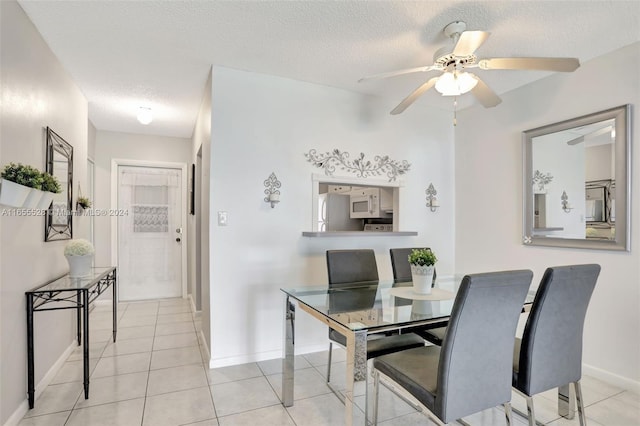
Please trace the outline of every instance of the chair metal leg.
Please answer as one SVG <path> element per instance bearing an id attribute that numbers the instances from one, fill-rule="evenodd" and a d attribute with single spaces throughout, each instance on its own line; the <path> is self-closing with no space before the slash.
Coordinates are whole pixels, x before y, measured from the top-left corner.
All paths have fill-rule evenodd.
<path id="1" fill-rule="evenodd" d="M 524 398 L 527 402 L 527 413 L 525 413 L 512 406 L 511 407 L 511 411 L 524 418 L 527 418 L 530 425 L 531 425 L 533 421 L 535 425 L 540 426 L 545 426 L 542 422 L 535 420 L 533 405 L 533 398 L 527 395 L 516 388 L 512 388 L 516 393 Z"/>
<path id="2" fill-rule="evenodd" d="M 536 426 L 535 415 L 534 411 L 533 398 L 529 396 L 526 396 L 527 408 L 527 414 L 528 422 L 529 426 Z"/>
<path id="3" fill-rule="evenodd" d="M 507 426 L 511 426 L 512 422 L 512 414 L 511 405 L 508 401 L 507 403 L 503 404 L 505 412 L 506 420 L 506 424 Z"/>
<path id="4" fill-rule="evenodd" d="M 577 407 L 580 425 L 581 426 L 586 426 L 586 418 L 583 399 L 580 381 L 577 381 L 573 383 L 575 391 L 576 397 Z"/>
<path id="5" fill-rule="evenodd" d="M 559 387 L 558 390 L 558 414 L 567 419 L 572 420 L 574 417 L 576 408 L 575 393 L 572 388 L 570 383 Z"/>
<path id="6" fill-rule="evenodd" d="M 332 342 L 330 342 L 329 347 L 328 362 L 327 371 L 326 382 L 329 383 L 330 381 L 331 366 L 332 358 Z"/>
<path id="7" fill-rule="evenodd" d="M 375 426 L 377 425 L 378 413 L 379 388 L 380 380 L 380 373 L 374 369 L 372 375 L 373 373 L 373 402 L 372 411 L 373 409 L 371 423 Z"/>

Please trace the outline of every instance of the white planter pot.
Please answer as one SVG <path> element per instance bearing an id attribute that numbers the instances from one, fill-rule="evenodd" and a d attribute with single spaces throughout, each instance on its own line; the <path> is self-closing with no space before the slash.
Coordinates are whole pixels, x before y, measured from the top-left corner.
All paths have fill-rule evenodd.
<path id="1" fill-rule="evenodd" d="M 47 209 L 50 207 L 52 202 L 55 195 L 54 193 L 50 192 L 44 191 L 42 196 L 36 208 L 39 209 L 43 209 L 41 210 Z"/>
<path id="2" fill-rule="evenodd" d="M 90 275 L 93 259 L 93 255 L 71 256 L 65 255 L 66 258 L 69 264 L 69 277 L 74 278 L 82 277 Z"/>
<path id="3" fill-rule="evenodd" d="M 31 191 L 31 188 L 3 179 L 1 179 L 0 194 L 0 204 L 11 207 L 22 207 L 26 199 L 29 195 Z"/>
<path id="4" fill-rule="evenodd" d="M 39 204 L 40 200 L 41 200 L 44 193 L 40 190 L 34 188 L 30 188 L 30 192 L 23 204 L 22 208 L 32 209 L 36 208 Z"/>
<path id="5" fill-rule="evenodd" d="M 431 294 L 433 278 L 434 266 L 421 266 L 411 265 L 412 279 L 414 292 L 418 294 Z"/>

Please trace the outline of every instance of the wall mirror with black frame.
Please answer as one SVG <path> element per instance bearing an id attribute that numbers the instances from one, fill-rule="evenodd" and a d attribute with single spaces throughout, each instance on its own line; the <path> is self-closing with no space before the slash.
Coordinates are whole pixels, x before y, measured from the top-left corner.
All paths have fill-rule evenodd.
<path id="1" fill-rule="evenodd" d="M 630 112 L 630 104 L 617 107 L 523 132 L 523 244 L 534 245 L 630 251 Z"/>
<path id="2" fill-rule="evenodd" d="M 70 239 L 73 237 L 72 220 L 72 195 L 73 173 L 73 147 L 54 131 L 47 126 L 46 133 L 46 171 L 57 178 L 62 191 L 55 195 L 50 209 L 46 211 L 45 222 L 45 242 Z"/>

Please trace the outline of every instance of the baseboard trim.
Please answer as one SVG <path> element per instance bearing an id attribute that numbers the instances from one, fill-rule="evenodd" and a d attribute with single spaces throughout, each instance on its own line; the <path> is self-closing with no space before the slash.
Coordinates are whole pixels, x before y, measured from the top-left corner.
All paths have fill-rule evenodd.
<path id="1" fill-rule="evenodd" d="M 583 374 L 589 376 L 626 390 L 630 390 L 636 393 L 640 393 L 640 382 L 610 372 L 587 364 L 583 364 Z"/>
<path id="2" fill-rule="evenodd" d="M 213 359 L 210 358 L 209 364 L 209 368 L 216 368 L 242 364 L 253 362 L 257 362 L 275 359 L 279 359 L 283 358 L 283 350 L 275 350 L 273 351 L 268 351 L 259 353 L 247 354 L 236 356 Z M 301 347 L 296 347 L 295 353 L 298 355 L 309 353 L 324 351 L 328 351 L 328 345 L 325 344 L 321 345 L 313 345 Z"/>
<path id="3" fill-rule="evenodd" d="M 211 361 L 211 356 L 207 343 L 203 330 L 200 330 L 199 333 L 201 352 L 204 351 L 203 358 L 205 360 L 209 360 L 209 364 Z"/>
<path id="4" fill-rule="evenodd" d="M 35 391 L 35 399 L 36 403 L 42 393 L 55 377 L 76 347 L 78 347 L 76 341 L 73 341 L 69 346 L 56 361 L 36 386 Z M 28 399 L 24 399 L 10 417 L 9 417 L 3 426 L 16 426 L 22 419 L 29 409 Z"/>
<path id="5" fill-rule="evenodd" d="M 192 296 L 193 295 L 189 294 L 188 297 L 190 304 L 193 318 L 196 319 L 201 317 L 202 313 L 202 312 L 197 310 Z"/>

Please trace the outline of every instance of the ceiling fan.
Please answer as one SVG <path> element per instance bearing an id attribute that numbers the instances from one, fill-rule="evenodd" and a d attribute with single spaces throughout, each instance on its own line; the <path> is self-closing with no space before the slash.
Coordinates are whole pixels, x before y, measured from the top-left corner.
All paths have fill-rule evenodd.
<path id="1" fill-rule="evenodd" d="M 479 68 L 483 70 L 533 70 L 567 72 L 572 72 L 580 66 L 578 59 L 574 58 L 525 57 L 509 58 L 494 58 L 478 59 L 475 52 L 486 40 L 491 33 L 484 31 L 466 31 L 466 23 L 462 21 L 456 21 L 447 25 L 444 29 L 444 34 L 453 40 L 453 45 L 441 48 L 434 55 L 434 61 L 433 65 L 411 68 L 364 77 L 359 82 L 420 72 L 441 71 L 441 75 L 430 79 L 419 87 L 408 96 L 395 108 L 390 113 L 394 115 L 401 113 L 417 100 L 420 96 L 433 87 L 444 96 L 457 96 L 470 91 L 485 108 L 493 107 L 499 104 L 501 100 L 494 91 L 475 75 L 465 70 L 472 68 Z"/>

